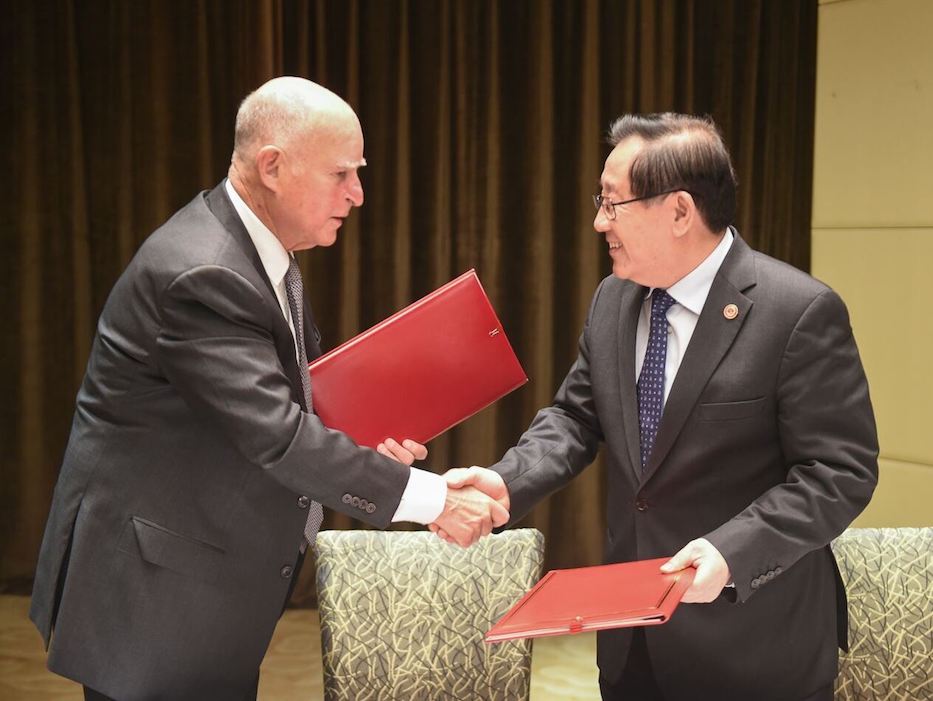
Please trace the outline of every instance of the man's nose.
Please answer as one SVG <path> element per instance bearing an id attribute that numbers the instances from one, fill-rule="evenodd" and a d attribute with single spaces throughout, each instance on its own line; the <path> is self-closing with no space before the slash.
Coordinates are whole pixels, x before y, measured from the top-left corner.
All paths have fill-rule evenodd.
<path id="1" fill-rule="evenodd" d="M 358 174 L 354 173 L 347 183 L 347 197 L 351 202 L 353 206 L 359 207 L 363 204 L 364 196 L 362 184 L 359 178 Z"/>
<path id="2" fill-rule="evenodd" d="M 597 210 L 593 225 L 594 231 L 602 233 L 608 231 L 610 227 L 610 221 L 601 207 Z"/>

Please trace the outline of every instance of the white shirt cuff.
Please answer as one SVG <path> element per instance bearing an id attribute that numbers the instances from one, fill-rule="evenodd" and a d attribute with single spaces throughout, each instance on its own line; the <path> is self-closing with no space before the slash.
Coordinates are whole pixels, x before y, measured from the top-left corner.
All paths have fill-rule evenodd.
<path id="1" fill-rule="evenodd" d="M 435 521 L 442 513 L 446 499 L 447 488 L 446 481 L 443 476 L 427 471 L 416 468 L 411 468 L 410 477 L 397 510 L 392 518 L 392 522 L 407 521 L 423 524 L 429 524 Z"/>

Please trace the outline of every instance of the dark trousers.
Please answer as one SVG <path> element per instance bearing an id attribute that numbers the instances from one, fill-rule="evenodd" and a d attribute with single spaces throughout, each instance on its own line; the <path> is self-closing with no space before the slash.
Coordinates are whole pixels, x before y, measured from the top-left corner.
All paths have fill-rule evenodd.
<path id="1" fill-rule="evenodd" d="M 600 675 L 599 680 L 601 694 L 603 701 L 665 701 L 657 685 L 648 655 L 644 628 L 636 627 L 633 631 L 633 638 L 622 677 L 617 683 L 613 684 Z"/>
<path id="2" fill-rule="evenodd" d="M 84 685 L 84 695 L 85 701 L 118 701 Z M 258 693 L 259 676 L 257 674 L 255 682 L 251 688 L 244 690 L 243 694 L 238 697 L 237 701 L 256 701 Z"/>
<path id="3" fill-rule="evenodd" d="M 293 592 L 306 554 L 302 552 L 298 555 L 294 570 L 282 608 L 283 613 Z M 84 695 L 85 701 L 118 701 L 84 685 Z M 257 671 L 255 682 L 250 689 L 244 689 L 243 695 L 236 701 L 255 701 L 258 693 L 259 676 Z"/>
<path id="4" fill-rule="evenodd" d="M 111 698 L 86 686 L 84 686 L 84 695 L 85 701 L 115 701 Z"/>
<path id="5" fill-rule="evenodd" d="M 647 651 L 644 628 L 635 628 L 631 647 L 622 678 L 614 685 L 600 675 L 599 680 L 601 694 L 603 701 L 666 701 L 656 682 Z M 798 701 L 833 701 L 834 693 L 833 685 L 831 684 Z"/>

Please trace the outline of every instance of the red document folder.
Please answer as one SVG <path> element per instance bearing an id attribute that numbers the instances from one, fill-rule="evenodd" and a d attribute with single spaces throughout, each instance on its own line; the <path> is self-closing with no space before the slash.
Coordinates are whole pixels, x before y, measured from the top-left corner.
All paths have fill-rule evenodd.
<path id="1" fill-rule="evenodd" d="M 374 447 L 390 436 L 399 441 L 410 438 L 423 444 L 476 413 L 528 380 L 473 269 L 466 273 L 309 364 L 314 411 L 326 426 L 345 432 L 360 445 Z"/>
<path id="2" fill-rule="evenodd" d="M 655 559 L 590 567 L 550 571 L 485 634 L 485 641 L 489 643 L 526 638 L 550 636 L 613 628 L 664 624 L 668 621 L 694 577 L 696 569 L 690 568 L 671 574 L 662 574 L 658 568 L 670 558 Z"/>

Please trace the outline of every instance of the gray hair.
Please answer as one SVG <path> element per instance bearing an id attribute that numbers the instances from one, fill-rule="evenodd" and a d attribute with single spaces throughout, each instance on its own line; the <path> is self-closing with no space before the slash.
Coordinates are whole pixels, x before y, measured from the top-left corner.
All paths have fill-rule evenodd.
<path id="1" fill-rule="evenodd" d="M 305 79 L 294 77 L 281 77 L 270 80 L 246 97 L 242 102 L 236 115 L 234 143 L 234 155 L 246 159 L 264 145 L 271 144 L 284 148 L 299 138 L 303 138 L 313 133 L 316 128 L 330 124 L 335 115 L 346 117 L 348 113 L 354 115 L 353 111 L 343 99 L 321 86 Z"/>

